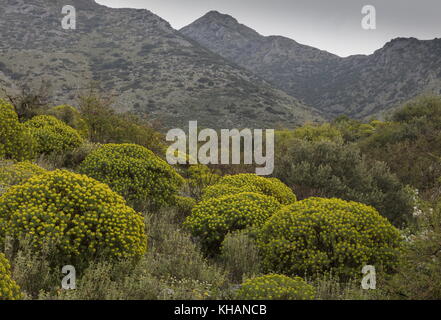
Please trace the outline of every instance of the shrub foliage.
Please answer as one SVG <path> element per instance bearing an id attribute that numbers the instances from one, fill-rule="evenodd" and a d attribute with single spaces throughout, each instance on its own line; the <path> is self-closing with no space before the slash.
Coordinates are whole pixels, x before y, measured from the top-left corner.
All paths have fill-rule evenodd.
<path id="1" fill-rule="evenodd" d="M 360 276 L 363 265 L 375 265 L 378 269 L 382 266 L 387 270 L 395 265 L 400 245 L 400 232 L 393 226 L 373 208 L 356 202 L 348 202 L 338 199 L 309 198 L 285 207 L 272 216 L 265 224 L 260 232 L 258 241 L 263 257 L 263 266 L 266 271 L 275 272 L 291 275 L 304 275 L 313 276 L 317 273 L 330 272 L 338 276 L 345 277 Z"/>
<path id="2" fill-rule="evenodd" d="M 157 208 L 169 204 L 173 204 L 175 197 L 183 183 L 183 178 L 177 174 L 172 167 L 149 150 L 141 146 L 132 144 L 107 144 L 90 153 L 80 166 L 80 172 L 107 184 L 116 192 L 122 195 L 128 200 L 137 203 L 148 203 L 150 207 Z"/>
<path id="3" fill-rule="evenodd" d="M 77 131 L 63 122 L 52 116 L 46 115 L 41 115 L 33 118 L 24 124 L 29 128 L 32 136 L 37 140 L 37 153 L 42 154 L 61 153 L 72 150 L 78 147 L 83 143 L 83 139 L 78 131 Z"/>
<path id="4" fill-rule="evenodd" d="M 17 239 L 24 238 L 30 238 L 31 244 L 37 249 L 47 242 L 56 244 L 60 255 L 64 258 L 75 257 L 91 257 L 97 253 L 108 256 L 117 257 L 128 257 L 142 255 L 146 249 L 146 237 L 143 216 L 127 206 L 123 198 L 115 193 L 107 186 L 89 177 L 62 170 L 56 170 L 30 179 L 24 184 L 11 187 L 0 199 L 0 237 L 7 235 Z"/>
<path id="5" fill-rule="evenodd" d="M 0 300 L 18 300 L 22 298 L 22 295 L 18 286 L 15 282 L 11 277 L 11 268 L 9 263 L 4 254 L 0 253 Z"/>
<path id="6" fill-rule="evenodd" d="M 280 208 L 280 203 L 273 197 L 263 195 L 256 193 L 246 192 L 233 195 L 229 195 L 217 198 L 213 198 L 200 202 L 193 208 L 192 213 L 186 220 L 184 224 L 191 231 L 193 235 L 201 239 L 201 242 L 206 249 L 216 253 L 226 234 L 233 231 L 254 227 L 260 227 L 274 212 Z"/>
<path id="7" fill-rule="evenodd" d="M 279 180 L 275 178 L 266 178 L 252 174 L 240 174 L 236 175 L 229 175 L 222 178 L 216 184 L 205 189 L 203 196 L 204 199 L 236 194 L 239 192 L 254 192 L 273 197 L 278 200 L 282 204 L 288 204 L 296 201 L 296 196 L 289 187 L 284 184 Z"/>
<path id="8" fill-rule="evenodd" d="M 0 99 L 0 158 L 13 159 L 19 161 L 33 159 L 35 148 L 35 141 L 30 135 L 28 130 L 19 122 L 18 116 L 12 105 Z"/>
<path id="9" fill-rule="evenodd" d="M 314 287 L 305 282 L 302 278 L 298 277 L 291 278 L 283 275 L 273 274 L 246 280 L 237 293 L 237 298 L 241 300 L 310 300 L 314 299 L 315 293 Z"/>

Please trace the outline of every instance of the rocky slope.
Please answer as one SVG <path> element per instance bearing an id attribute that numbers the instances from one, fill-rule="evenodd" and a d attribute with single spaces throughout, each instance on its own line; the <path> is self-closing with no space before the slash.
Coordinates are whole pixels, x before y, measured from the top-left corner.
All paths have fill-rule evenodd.
<path id="1" fill-rule="evenodd" d="M 3 0 L 0 11 L 0 85 L 9 88 L 21 83 L 38 85 L 43 79 L 51 81 L 56 103 L 74 103 L 76 94 L 93 81 L 98 81 L 106 90 L 113 91 L 118 95 L 117 108 L 122 111 L 132 110 L 141 113 L 146 113 L 153 119 L 160 120 L 166 128 L 186 126 L 189 120 L 199 120 L 200 125 L 214 128 L 291 126 L 320 119 L 319 113 L 281 90 L 276 89 L 260 78 L 204 48 L 175 30 L 165 21 L 147 10 L 127 9 L 114 9 L 99 5 L 92 0 Z M 74 4 L 77 12 L 77 30 L 63 30 L 61 26 L 62 6 Z"/>
<path id="2" fill-rule="evenodd" d="M 412 38 L 406 39 L 400 38 L 392 41 L 371 55 L 360 55 L 342 58 L 324 51 L 300 44 L 290 39 L 277 36 L 264 37 L 230 16 L 213 11 L 179 31 L 183 34 L 222 56 L 253 72 L 288 93 L 319 109 L 329 117 L 345 114 L 359 119 L 380 114 L 417 95 L 424 93 L 441 94 L 441 38 L 430 41 L 421 41 Z"/>

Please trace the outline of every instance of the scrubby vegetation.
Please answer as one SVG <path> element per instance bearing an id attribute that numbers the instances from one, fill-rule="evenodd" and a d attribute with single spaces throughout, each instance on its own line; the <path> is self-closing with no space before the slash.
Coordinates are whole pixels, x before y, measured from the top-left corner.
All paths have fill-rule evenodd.
<path id="1" fill-rule="evenodd" d="M 310 300 L 314 299 L 314 288 L 299 277 L 291 278 L 283 275 L 273 274 L 250 279 L 243 283 L 237 294 L 238 299 L 245 300 Z"/>
<path id="2" fill-rule="evenodd" d="M 184 181 L 171 166 L 148 149 L 138 145 L 132 144 L 106 144 L 96 150 L 91 152 L 81 164 L 79 170 L 85 174 L 107 184 L 114 190 L 139 207 L 142 203 L 153 209 L 157 209 L 168 204 L 172 203 L 180 188 Z"/>
<path id="3" fill-rule="evenodd" d="M 29 130 L 32 137 L 34 137 L 37 143 L 37 154 L 46 154 L 61 153 L 73 150 L 82 144 L 83 140 L 79 132 L 74 129 L 63 122 L 52 116 L 44 115 L 39 115 L 26 122 L 25 125 Z"/>
<path id="4" fill-rule="evenodd" d="M 440 259 L 441 245 L 440 172 L 441 98 L 420 98 L 397 110 L 385 121 L 362 122 L 343 117 L 322 125 L 307 124 L 300 128 L 277 130 L 275 171 L 272 177 L 260 177 L 250 173 L 253 166 L 171 166 L 164 161 L 166 149 L 165 139 L 152 125 L 132 114 L 116 114 L 103 96 L 91 92 L 80 98 L 77 106 L 50 106 L 40 99 L 10 99 L 15 103 L 0 102 L 0 299 L 375 299 L 441 299 Z M 77 290 L 61 290 L 60 270 L 63 265 L 74 265 L 77 270 Z M 377 275 L 377 290 L 361 289 L 362 267 L 374 265 Z"/>
<path id="5" fill-rule="evenodd" d="M 372 265 L 389 271 L 395 266 L 399 251 L 400 241 L 400 232 L 395 228 L 373 208 L 365 205 L 353 202 L 348 202 L 338 199 L 308 198 L 283 208 L 272 216 L 264 225 L 260 231 L 258 242 L 262 252 L 265 271 L 282 273 L 290 275 L 304 275 L 310 277 L 320 274 L 331 273 L 341 278 L 349 279 L 358 275 L 363 266 Z"/>
<path id="6" fill-rule="evenodd" d="M 15 282 L 11 277 L 10 270 L 10 266 L 9 261 L 5 258 L 4 254 L 0 253 L 0 300 L 19 300 L 22 296 L 20 289 Z"/>

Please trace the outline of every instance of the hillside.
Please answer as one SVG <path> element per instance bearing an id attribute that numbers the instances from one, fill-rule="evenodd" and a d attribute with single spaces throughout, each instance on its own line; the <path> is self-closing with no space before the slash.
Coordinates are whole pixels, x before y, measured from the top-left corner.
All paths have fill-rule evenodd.
<path id="1" fill-rule="evenodd" d="M 422 93 L 441 94 L 441 38 L 430 41 L 421 41 L 411 38 L 407 39 L 401 38 L 393 40 L 371 55 L 366 56 L 360 55 L 343 58 L 321 50 L 300 44 L 293 40 L 278 36 L 262 36 L 252 29 L 240 23 L 231 16 L 212 11 L 188 26 L 180 30 L 183 34 L 222 56 L 253 72 L 293 96 L 300 98 L 306 103 L 315 107 L 331 118 L 343 114 L 358 118 L 363 118 L 389 110 L 397 105 Z"/>
<path id="2" fill-rule="evenodd" d="M 0 28 L 5 31 L 0 34 L 0 84 L 8 88 L 24 83 L 37 85 L 44 79 L 52 82 L 56 103 L 75 103 L 75 95 L 93 81 L 98 81 L 105 90 L 114 92 L 118 97 L 116 108 L 120 111 L 133 111 L 146 114 L 152 119 L 158 120 L 166 127 L 186 126 L 189 120 L 198 120 L 201 125 L 215 128 L 276 126 L 277 125 L 292 126 L 321 118 L 316 111 L 283 92 L 273 87 L 253 74 L 211 52 L 183 36 L 165 21 L 147 10 L 108 8 L 97 4 L 92 0 L 74 1 L 77 12 L 77 30 L 63 30 L 61 26 L 61 7 L 72 3 L 68 1 L 30 0 L 6 0 L 0 8 Z"/>

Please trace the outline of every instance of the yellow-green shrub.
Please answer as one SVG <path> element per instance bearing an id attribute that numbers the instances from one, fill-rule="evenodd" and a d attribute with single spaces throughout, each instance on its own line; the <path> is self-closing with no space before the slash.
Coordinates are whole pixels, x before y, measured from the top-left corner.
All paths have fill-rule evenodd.
<path id="1" fill-rule="evenodd" d="M 145 147 L 133 144 L 108 144 L 102 146 L 96 150 L 91 152 L 80 166 L 80 172 L 107 184 L 115 191 L 121 194 L 128 200 L 137 203 L 146 203 L 151 207 L 155 208 L 174 203 L 174 198 L 183 183 L 183 178 L 177 174 L 175 170 L 167 163 Z"/>
<path id="2" fill-rule="evenodd" d="M 52 116 L 46 115 L 40 115 L 33 118 L 25 123 L 26 127 L 29 128 L 31 134 L 37 142 L 37 152 L 41 154 L 62 153 L 67 151 L 71 151 L 81 145 L 84 141 L 78 131 Z"/>
<path id="3" fill-rule="evenodd" d="M 387 269 L 395 265 L 400 243 L 400 232 L 394 227 L 372 207 L 354 202 L 349 202 L 338 199 L 310 198 L 285 207 L 273 215 L 265 224 L 259 233 L 258 243 L 263 256 L 263 264 L 266 271 L 281 273 L 289 275 L 304 275 L 313 276 L 317 273 L 330 272 L 338 276 L 345 277 L 360 276 L 363 265 L 373 265 L 378 268 L 383 267 Z"/>
<path id="4" fill-rule="evenodd" d="M 11 268 L 9 262 L 4 255 L 0 252 L 0 300 L 18 300 L 22 298 L 22 295 L 19 287 L 11 277 Z"/>
<path id="5" fill-rule="evenodd" d="M 241 286 L 236 295 L 237 299 L 242 300 L 313 300 L 315 296 L 315 291 L 314 287 L 305 282 L 302 278 L 298 277 L 291 278 L 283 275 L 271 274 L 246 280 Z"/>
<path id="6" fill-rule="evenodd" d="M 28 161 L 13 163 L 6 163 L 0 164 L 0 187 L 7 188 L 11 186 L 23 183 L 33 176 L 45 173 L 47 171 L 39 166 Z"/>
<path id="7" fill-rule="evenodd" d="M 75 108 L 71 106 L 67 105 L 61 105 L 53 107 L 46 111 L 47 114 L 53 116 L 62 121 L 71 127 L 77 130 L 83 138 L 88 138 L 89 134 L 89 127 L 87 123 L 81 116 L 80 112 Z"/>
<path id="8" fill-rule="evenodd" d="M 0 199 L 0 239 L 6 235 L 16 239 L 27 238 L 36 249 L 41 248 L 43 243 L 54 243 L 57 247 L 61 258 L 79 257 L 83 258 L 92 257 L 96 254 L 114 257 L 128 257 L 142 255 L 146 249 L 146 240 L 144 219 L 141 214 L 128 207 L 122 197 L 114 192 L 106 185 L 86 176 L 63 170 L 57 170 L 31 178 L 23 184 L 11 187 Z"/>
<path id="9" fill-rule="evenodd" d="M 0 99 L 0 158 L 12 159 L 20 161 L 32 159 L 35 152 L 35 140 L 30 136 L 29 131 L 24 125 L 19 122 L 18 116 L 12 105 Z"/>
<path id="10" fill-rule="evenodd" d="M 175 205 L 178 209 L 182 216 L 188 216 L 191 212 L 193 208 L 196 204 L 197 203 L 196 200 L 190 197 L 176 196 L 175 199 Z"/>
<path id="11" fill-rule="evenodd" d="M 229 195 L 217 198 L 213 198 L 200 202 L 193 208 L 192 213 L 186 220 L 184 224 L 191 232 L 194 236 L 200 238 L 201 242 L 205 249 L 216 253 L 226 234 L 232 231 L 245 229 L 251 227 L 260 227 L 273 213 L 279 209 L 281 205 L 275 198 L 256 193 L 240 193 L 235 195 Z"/>
<path id="12" fill-rule="evenodd" d="M 240 174 L 236 175 L 229 175 L 222 178 L 214 185 L 209 187 L 204 190 L 203 199 L 222 196 L 229 194 L 236 194 L 240 190 L 243 192 L 255 192 L 274 197 L 282 204 L 289 204 L 296 201 L 296 197 L 291 189 L 276 178 L 266 178 L 252 174 Z"/>

